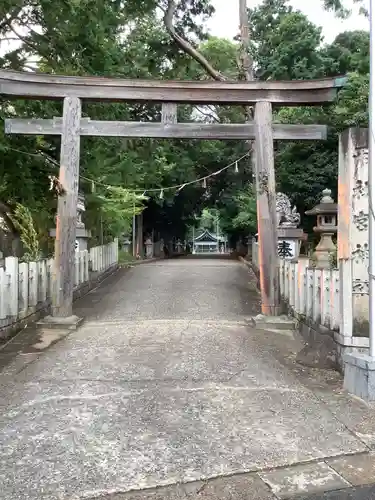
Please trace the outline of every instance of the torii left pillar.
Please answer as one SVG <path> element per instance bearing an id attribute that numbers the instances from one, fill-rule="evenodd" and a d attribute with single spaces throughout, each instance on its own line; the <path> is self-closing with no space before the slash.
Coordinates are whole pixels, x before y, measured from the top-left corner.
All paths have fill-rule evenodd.
<path id="1" fill-rule="evenodd" d="M 280 315 L 279 262 L 277 251 L 276 191 L 275 184 L 272 120 L 272 104 L 268 102 L 258 102 L 255 106 L 255 171 L 257 194 L 257 211 L 258 227 L 260 283 L 263 315 L 274 317 Z"/>
<path id="2" fill-rule="evenodd" d="M 76 329 L 82 320 L 73 314 L 74 266 L 77 214 L 79 179 L 80 141 L 81 107 L 81 100 L 76 97 L 64 97 L 62 132 L 61 137 L 60 168 L 59 180 L 64 189 L 64 193 L 58 198 L 58 208 L 56 226 L 55 255 L 53 274 L 52 315 L 48 316 L 37 324 L 44 329 L 48 328 L 69 330 Z"/>

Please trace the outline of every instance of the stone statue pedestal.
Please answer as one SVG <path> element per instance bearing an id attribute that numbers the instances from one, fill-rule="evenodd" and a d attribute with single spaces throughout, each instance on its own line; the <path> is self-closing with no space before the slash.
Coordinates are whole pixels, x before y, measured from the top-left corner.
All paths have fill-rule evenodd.
<path id="1" fill-rule="evenodd" d="M 90 237 L 91 239 L 91 231 L 84 228 L 78 228 L 77 226 L 76 231 L 76 244 L 75 249 L 76 251 L 80 251 L 87 250 L 88 248 L 88 241 Z M 56 229 L 54 228 L 49 230 L 49 234 L 51 237 L 56 238 Z"/>
<path id="2" fill-rule="evenodd" d="M 278 253 L 279 257 L 285 259 L 290 260 L 297 259 L 300 253 L 301 243 L 305 236 L 305 234 L 301 228 L 287 226 L 281 225 L 278 229 Z"/>

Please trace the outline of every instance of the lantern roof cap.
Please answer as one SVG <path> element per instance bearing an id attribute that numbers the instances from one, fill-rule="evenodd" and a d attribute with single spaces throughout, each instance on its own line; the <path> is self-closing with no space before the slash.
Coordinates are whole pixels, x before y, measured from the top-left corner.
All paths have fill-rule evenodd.
<path id="1" fill-rule="evenodd" d="M 337 203 L 336 204 L 331 196 L 332 191 L 329 189 L 324 189 L 322 192 L 322 197 L 319 204 L 312 208 L 312 209 L 305 212 L 306 215 L 321 215 L 337 214 L 338 210 Z"/>

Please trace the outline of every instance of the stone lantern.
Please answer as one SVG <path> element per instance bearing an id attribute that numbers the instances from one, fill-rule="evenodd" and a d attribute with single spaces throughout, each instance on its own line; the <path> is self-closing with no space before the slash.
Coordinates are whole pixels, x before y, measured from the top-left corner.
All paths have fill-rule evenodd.
<path id="1" fill-rule="evenodd" d="M 131 251 L 131 243 L 132 243 L 128 236 L 125 236 L 122 243 L 122 250 L 126 253 L 130 253 Z"/>
<path id="2" fill-rule="evenodd" d="M 146 257 L 146 259 L 150 259 L 154 257 L 154 245 L 153 241 L 151 237 L 148 237 L 145 241 Z"/>
<path id="3" fill-rule="evenodd" d="M 328 269 L 331 267 L 331 260 L 330 255 L 336 251 L 336 248 L 331 238 L 337 233 L 337 205 L 332 198 L 330 189 L 326 189 L 322 191 L 323 196 L 319 204 L 312 209 L 304 213 L 307 215 L 313 215 L 317 216 L 317 224 L 313 229 L 315 233 L 320 234 L 320 240 L 315 250 L 314 254 L 317 268 Z"/>
<path id="4" fill-rule="evenodd" d="M 88 241 L 91 236 L 91 231 L 86 229 L 83 221 L 82 220 L 82 215 L 85 210 L 85 197 L 83 193 L 79 193 L 77 203 L 77 208 L 76 231 L 76 235 L 75 250 L 80 251 L 87 250 L 88 246 Z M 56 228 L 50 229 L 49 233 L 51 237 L 56 238 Z"/>

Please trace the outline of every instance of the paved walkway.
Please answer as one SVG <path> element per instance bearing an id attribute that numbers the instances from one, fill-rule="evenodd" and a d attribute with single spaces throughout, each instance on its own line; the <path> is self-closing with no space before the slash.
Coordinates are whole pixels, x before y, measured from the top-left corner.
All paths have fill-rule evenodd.
<path id="1" fill-rule="evenodd" d="M 249 316 L 259 313 L 259 300 L 254 281 L 241 264 L 233 260 L 195 259 L 178 259 L 137 266 L 129 270 L 121 270 L 77 304 L 77 313 L 87 317 L 83 327 L 46 349 L 46 342 L 36 336 L 31 345 L 6 365 L 0 380 L 0 471 L 1 497 L 7 500 L 152 499 L 270 500 L 314 490 L 334 490 L 364 483 L 375 476 L 375 460 L 369 452 L 375 441 L 373 410 L 351 399 L 340 391 L 341 382 L 338 374 L 304 369 L 295 365 L 294 356 L 301 346 L 290 331 L 279 334 L 252 330 L 247 323 Z M 20 335 L 1 352 L 4 357 L 21 348 L 24 336 Z M 130 491 L 148 489 L 139 494 Z"/>

